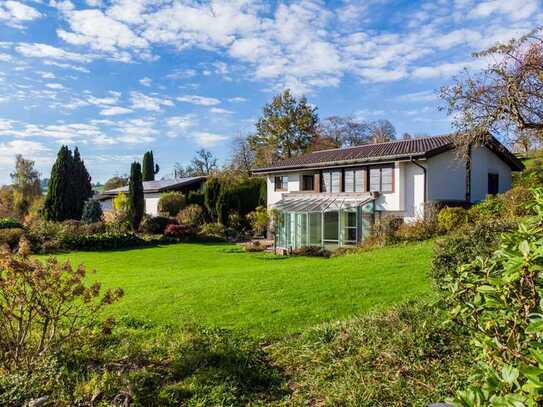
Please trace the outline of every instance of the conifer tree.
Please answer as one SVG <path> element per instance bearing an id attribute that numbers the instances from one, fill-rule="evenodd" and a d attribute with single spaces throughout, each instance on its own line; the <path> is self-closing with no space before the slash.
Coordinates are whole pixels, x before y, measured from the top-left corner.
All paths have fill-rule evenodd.
<path id="1" fill-rule="evenodd" d="M 145 206 L 143 186 L 142 180 L 141 165 L 137 162 L 132 162 L 129 183 L 128 202 L 129 200 L 129 220 L 134 231 L 138 230 L 140 224 L 144 214 Z"/>
<path id="2" fill-rule="evenodd" d="M 47 195 L 45 200 L 43 213 L 45 218 L 52 221 L 63 221 L 69 219 L 81 220 L 84 203 L 92 196 L 91 178 L 80 156 L 78 149 L 76 148 L 73 155 L 70 149 L 66 146 L 62 146 L 57 156 L 57 160 L 53 166 L 49 183 Z"/>
<path id="3" fill-rule="evenodd" d="M 67 146 L 62 146 L 59 151 L 55 162 L 52 168 L 51 175 L 49 182 L 47 195 L 44 203 L 43 214 L 45 219 L 53 221 L 62 221 L 70 218 L 71 200 L 73 197 L 70 179 L 73 166 L 73 158 L 71 152 Z"/>
<path id="4" fill-rule="evenodd" d="M 76 147 L 74 151 L 73 160 L 73 174 L 72 178 L 74 198 L 73 203 L 74 205 L 72 215 L 72 219 L 81 219 L 82 214 L 85 202 L 91 198 L 93 194 L 91 182 L 91 178 L 80 155 L 78 148 Z"/>
<path id="5" fill-rule="evenodd" d="M 154 157 L 152 151 L 148 151 L 143 155 L 142 171 L 142 175 L 143 181 L 151 181 L 155 180 L 155 176 L 159 171 L 159 166 L 154 163 Z"/>

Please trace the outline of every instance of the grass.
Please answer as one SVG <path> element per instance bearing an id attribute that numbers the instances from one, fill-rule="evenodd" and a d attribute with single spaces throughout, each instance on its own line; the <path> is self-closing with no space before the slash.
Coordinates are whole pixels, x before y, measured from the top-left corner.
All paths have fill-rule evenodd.
<path id="1" fill-rule="evenodd" d="M 306 328 L 322 322 L 346 318 L 375 309 L 381 309 L 410 299 L 430 296 L 431 290 L 427 277 L 432 251 L 432 241 L 404 246 L 390 247 L 355 255 L 331 258 L 282 257 L 261 253 L 246 253 L 229 244 L 179 244 L 161 247 L 111 252 L 75 252 L 58 257 L 96 269 L 97 273 L 92 277 L 102 282 L 105 287 L 123 287 L 126 296 L 108 310 L 114 314 L 149 321 L 155 324 L 179 327 L 194 323 L 201 325 L 239 330 L 258 336 L 278 336 L 301 332 Z"/>

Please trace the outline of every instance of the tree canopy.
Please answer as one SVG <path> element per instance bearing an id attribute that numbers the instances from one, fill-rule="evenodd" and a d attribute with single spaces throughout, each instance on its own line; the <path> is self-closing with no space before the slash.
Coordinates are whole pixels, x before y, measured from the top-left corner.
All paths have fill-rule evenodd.
<path id="1" fill-rule="evenodd" d="M 142 173 L 143 181 L 151 181 L 155 180 L 155 175 L 159 172 L 160 168 L 154 161 L 153 151 L 146 151 L 143 157 L 142 166 Z"/>
<path id="2" fill-rule="evenodd" d="M 144 214 L 145 206 L 144 194 L 141 169 L 141 165 L 137 162 L 132 162 L 129 182 L 128 203 L 128 215 L 132 229 L 136 232 L 138 230 Z"/>
<path id="3" fill-rule="evenodd" d="M 318 120 L 317 109 L 309 104 L 305 97 L 295 98 L 287 88 L 282 94 L 275 96 L 271 103 L 264 105 L 263 114 L 256 124 L 256 134 L 249 137 L 249 142 L 256 155 L 256 161 L 258 165 L 264 165 L 305 153 L 312 145 L 317 136 Z"/>

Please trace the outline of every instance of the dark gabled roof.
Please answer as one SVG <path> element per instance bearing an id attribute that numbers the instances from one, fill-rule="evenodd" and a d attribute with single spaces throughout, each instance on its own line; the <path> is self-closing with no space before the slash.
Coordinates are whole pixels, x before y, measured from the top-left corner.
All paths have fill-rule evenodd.
<path id="1" fill-rule="evenodd" d="M 204 176 L 198 176 L 196 177 L 190 177 L 167 180 L 163 180 L 147 181 L 143 182 L 144 193 L 157 193 L 164 192 L 170 190 L 174 190 L 182 187 L 191 185 L 197 182 L 205 180 L 207 178 Z M 124 193 L 128 193 L 128 185 L 123 187 L 117 188 L 111 190 L 105 191 L 98 195 L 98 199 L 105 199 L 113 197 L 117 195 L 122 192 Z"/>
<path id="2" fill-rule="evenodd" d="M 371 162 L 375 163 L 403 159 L 416 159 L 427 158 L 455 148 L 455 135 L 443 135 L 439 136 L 424 137 L 407 140 L 402 140 L 373 144 L 369 144 L 353 147 L 319 151 L 280 161 L 268 167 L 253 169 L 254 174 L 262 174 L 287 170 L 292 170 L 310 168 L 320 168 L 330 166 L 347 165 Z M 514 170 L 521 170 L 524 165 L 497 140 L 493 137 L 485 144 Z"/>

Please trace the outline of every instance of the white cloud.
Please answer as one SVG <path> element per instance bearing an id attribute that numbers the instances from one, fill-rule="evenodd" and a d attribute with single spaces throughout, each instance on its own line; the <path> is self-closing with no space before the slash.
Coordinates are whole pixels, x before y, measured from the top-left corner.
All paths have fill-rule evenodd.
<path id="1" fill-rule="evenodd" d="M 173 138 L 177 137 L 196 124 L 195 117 L 192 113 L 187 115 L 175 116 L 170 117 L 165 121 L 169 129 L 167 133 L 167 137 Z"/>
<path id="2" fill-rule="evenodd" d="M 175 98 L 179 101 L 180 101 L 197 105 L 207 106 L 211 106 L 215 105 L 220 104 L 220 100 L 215 98 L 199 96 L 195 95 L 186 95 Z"/>
<path id="3" fill-rule="evenodd" d="M 39 43 L 22 43 L 15 47 L 16 51 L 25 57 L 49 59 L 65 61 L 70 61 L 82 63 L 90 62 L 91 58 L 85 55 L 67 51 L 47 44 Z"/>
<path id="4" fill-rule="evenodd" d="M 472 60 L 468 61 L 451 63 L 444 63 L 437 65 L 431 66 L 427 66 L 419 67 L 413 70 L 412 75 L 414 78 L 421 79 L 426 79 L 442 77 L 449 77 L 462 71 L 464 68 L 479 69 L 486 65 L 485 61 L 481 60 Z"/>
<path id="5" fill-rule="evenodd" d="M 242 97 L 232 97 L 234 98 L 229 98 L 228 101 L 232 103 L 239 103 L 246 102 L 247 100 L 246 98 Z"/>
<path id="6" fill-rule="evenodd" d="M 51 89 L 57 90 L 64 89 L 64 86 L 62 84 L 58 83 L 49 83 L 45 85 L 45 86 Z"/>
<path id="7" fill-rule="evenodd" d="M 0 62 L 8 62 L 12 61 L 12 59 L 11 55 L 3 53 L 0 53 Z"/>
<path id="8" fill-rule="evenodd" d="M 50 149 L 43 144 L 38 142 L 26 140 L 13 140 L 0 143 L 0 165 L 12 165 L 14 162 L 16 154 L 24 154 L 25 157 L 33 158 L 40 155 L 42 158 L 49 155 Z"/>
<path id="9" fill-rule="evenodd" d="M 214 107 L 210 109 L 211 114 L 212 113 L 219 114 L 233 114 L 234 112 L 230 110 L 222 108 L 220 108 Z"/>
<path id="10" fill-rule="evenodd" d="M 17 1 L 8 0 L 3 2 L 0 6 L 0 21 L 4 21 L 6 24 L 16 28 L 21 28 L 23 27 L 21 23 L 33 20 L 42 17 L 41 13 L 34 8 Z"/>
<path id="11" fill-rule="evenodd" d="M 222 141 L 228 139 L 228 137 L 222 135 L 206 132 L 197 132 L 192 134 L 196 140 L 197 144 L 203 147 L 211 147 Z"/>
<path id="12" fill-rule="evenodd" d="M 106 108 L 100 111 L 100 115 L 107 116 L 121 115 L 133 112 L 131 111 L 133 110 L 119 106 L 111 106 L 113 107 Z"/>
<path id="13" fill-rule="evenodd" d="M 152 81 L 152 79 L 148 77 L 145 77 L 141 79 L 140 78 L 139 83 L 142 85 L 148 87 L 151 85 Z"/>
<path id="14" fill-rule="evenodd" d="M 394 98 L 396 101 L 407 102 L 426 102 L 438 100 L 438 96 L 435 91 L 421 91 L 417 92 L 409 93 L 398 96 Z"/>
<path id="15" fill-rule="evenodd" d="M 474 7 L 470 15 L 472 17 L 478 18 L 487 17 L 495 13 L 499 13 L 507 16 L 513 20 L 520 20 L 529 17 L 534 14 L 538 7 L 538 0 L 492 0 L 481 2 Z"/>
<path id="16" fill-rule="evenodd" d="M 139 92 L 131 92 L 131 96 L 132 108 L 137 109 L 141 109 L 149 111 L 160 111 L 162 106 L 174 106 L 174 103 L 170 99 L 146 95 Z"/>

